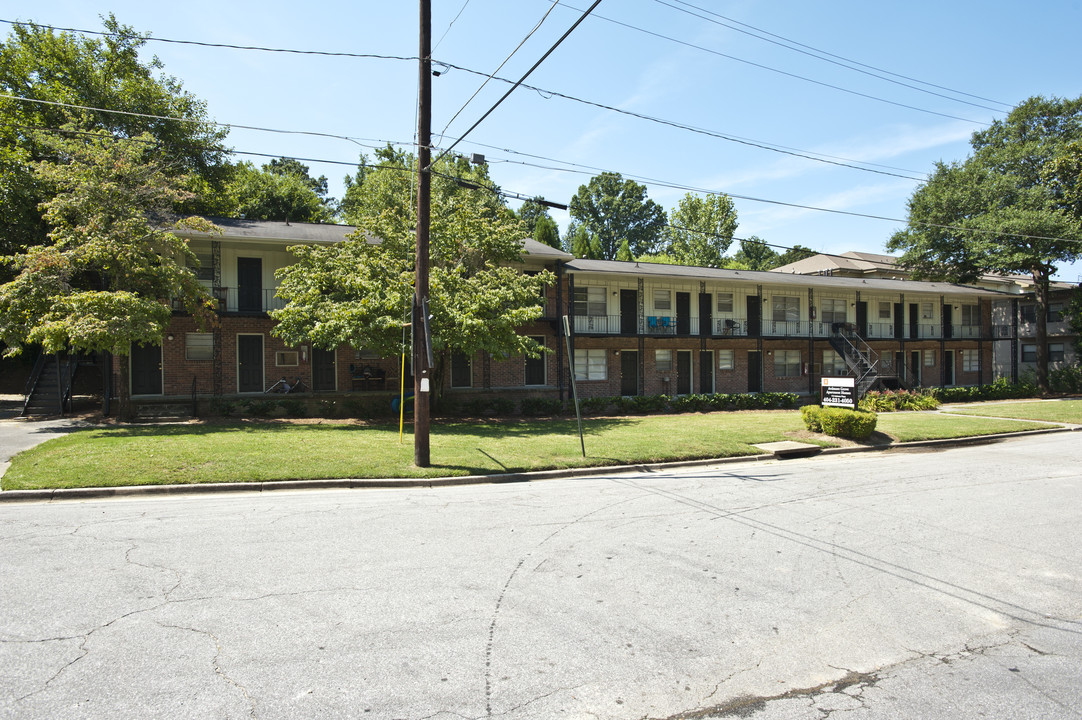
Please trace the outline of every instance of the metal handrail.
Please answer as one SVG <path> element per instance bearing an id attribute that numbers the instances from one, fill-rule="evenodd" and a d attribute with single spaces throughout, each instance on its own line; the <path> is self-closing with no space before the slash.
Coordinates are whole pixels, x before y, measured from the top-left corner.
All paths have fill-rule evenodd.
<path id="1" fill-rule="evenodd" d="M 21 415 L 25 416 L 30 402 L 31 397 L 38 384 L 42 372 L 44 368 L 46 357 L 46 353 L 40 352 L 36 360 L 30 376 L 27 381 L 24 391 L 24 401 Z"/>
<path id="2" fill-rule="evenodd" d="M 193 375 L 191 390 L 192 413 L 192 417 L 198 417 L 197 406 L 197 376 Z"/>

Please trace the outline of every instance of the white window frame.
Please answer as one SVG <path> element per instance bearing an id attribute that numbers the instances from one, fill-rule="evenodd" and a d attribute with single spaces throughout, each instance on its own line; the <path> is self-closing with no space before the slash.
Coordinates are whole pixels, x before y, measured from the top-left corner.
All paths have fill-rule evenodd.
<path id="1" fill-rule="evenodd" d="M 849 371 L 843 357 L 838 353 L 831 349 L 824 349 L 822 357 L 822 375 L 827 376 L 847 376 Z"/>
<path id="2" fill-rule="evenodd" d="M 721 349 L 716 351 L 718 356 L 718 370 L 735 370 L 735 351 L 732 349 Z"/>
<path id="3" fill-rule="evenodd" d="M 203 333 L 189 332 L 185 334 L 185 359 L 189 361 L 208 361 L 213 359 L 214 341 L 214 337 L 213 333 Z"/>
<path id="4" fill-rule="evenodd" d="M 922 362 L 924 367 L 934 367 L 936 363 L 936 351 L 933 349 L 925 349 L 923 352 Z"/>
<path id="5" fill-rule="evenodd" d="M 608 351 L 604 349 L 582 349 L 576 348 L 574 352 L 575 358 L 575 381 L 602 381 L 607 380 L 607 373 Z"/>
<path id="6" fill-rule="evenodd" d="M 653 306 L 655 311 L 662 311 L 671 312 L 672 308 L 672 295 L 670 290 L 655 289 L 653 292 Z"/>
<path id="7" fill-rule="evenodd" d="M 716 309 L 718 313 L 734 313 L 734 292 L 718 292 L 716 295 Z"/>
<path id="8" fill-rule="evenodd" d="M 979 326 L 981 323 L 980 304 L 962 304 L 960 318 L 962 326 Z"/>
<path id="9" fill-rule="evenodd" d="M 888 321 L 892 320 L 892 303 L 888 301 L 879 301 L 878 306 L 878 319 Z"/>
<path id="10" fill-rule="evenodd" d="M 791 377 L 798 377 L 801 375 L 802 363 L 801 350 L 796 350 L 786 349 L 786 350 L 774 350 L 774 374 L 776 378 Z"/>
<path id="11" fill-rule="evenodd" d="M 821 305 L 819 316 L 819 320 L 824 323 L 843 323 L 847 322 L 847 301 L 843 298 L 824 298 L 820 301 Z"/>
<path id="12" fill-rule="evenodd" d="M 980 353 L 978 350 L 970 349 L 962 349 L 962 372 L 978 372 L 980 369 Z"/>
<path id="13" fill-rule="evenodd" d="M 771 318 L 773 322 L 800 322 L 800 297 L 789 295 L 773 295 L 771 305 Z"/>
<path id="14" fill-rule="evenodd" d="M 296 350 L 279 350 L 275 352 L 275 367 L 299 367 L 299 352 Z"/>
<path id="15" fill-rule="evenodd" d="M 672 372 L 673 366 L 673 355 L 671 349 L 655 349 L 655 367 L 658 372 Z"/>
<path id="16" fill-rule="evenodd" d="M 607 315 L 607 288 L 595 286 L 575 287 L 573 302 L 573 307 L 576 316 L 599 317 Z M 579 309 L 585 309 L 585 314 L 578 312 Z"/>
<path id="17" fill-rule="evenodd" d="M 934 304 L 930 301 L 922 301 L 920 306 L 921 316 L 921 320 L 930 320 L 934 319 Z"/>

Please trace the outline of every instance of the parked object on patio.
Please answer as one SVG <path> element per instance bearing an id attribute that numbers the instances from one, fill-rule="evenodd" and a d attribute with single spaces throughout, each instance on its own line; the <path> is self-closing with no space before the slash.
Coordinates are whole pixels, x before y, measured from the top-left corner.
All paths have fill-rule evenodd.
<path id="1" fill-rule="evenodd" d="M 354 364 L 350 364 L 350 370 L 352 385 L 354 390 L 370 390 L 375 386 L 381 389 L 384 387 L 386 380 L 386 371 L 379 368 L 374 368 L 367 365 L 359 368 Z"/>
<path id="2" fill-rule="evenodd" d="M 266 393 L 298 393 L 307 392 L 308 388 L 301 378 L 297 377 L 293 383 L 289 383 L 287 379 L 283 377 L 264 392 Z"/>

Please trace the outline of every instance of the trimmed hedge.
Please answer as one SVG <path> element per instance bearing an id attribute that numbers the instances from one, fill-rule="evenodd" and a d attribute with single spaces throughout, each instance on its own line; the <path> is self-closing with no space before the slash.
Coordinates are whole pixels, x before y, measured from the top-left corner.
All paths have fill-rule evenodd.
<path id="1" fill-rule="evenodd" d="M 934 394 L 922 391 L 909 391 L 905 390 L 893 391 L 870 391 L 858 402 L 858 409 L 869 412 L 916 411 L 938 409 L 939 402 Z"/>
<path id="2" fill-rule="evenodd" d="M 873 412 L 868 412 L 838 408 L 813 406 L 809 405 L 801 408 L 801 414 L 807 428 L 811 431 L 854 440 L 866 440 L 874 432 L 877 422 L 877 415 Z"/>

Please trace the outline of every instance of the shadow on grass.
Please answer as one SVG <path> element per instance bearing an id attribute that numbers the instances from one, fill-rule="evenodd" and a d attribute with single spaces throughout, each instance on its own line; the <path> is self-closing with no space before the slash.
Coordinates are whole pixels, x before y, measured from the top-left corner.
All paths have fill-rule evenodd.
<path id="1" fill-rule="evenodd" d="M 226 433 L 317 433 L 337 432 L 349 434 L 371 432 L 398 432 L 398 425 L 393 423 L 360 425 L 350 424 L 270 422 L 257 421 L 216 424 L 114 426 L 90 426 L 74 427 L 70 430 L 91 430 L 118 437 L 168 437 L 201 436 Z M 465 422 L 433 423 L 431 432 L 435 435 L 492 438 L 537 436 L 543 434 L 578 435 L 578 426 L 574 420 L 541 421 L 536 419 L 523 421 Z M 637 424 L 637 419 L 603 418 L 584 421 L 583 430 L 584 435 L 595 435 L 612 428 Z M 405 434 L 412 435 L 412 425 L 406 425 Z"/>

